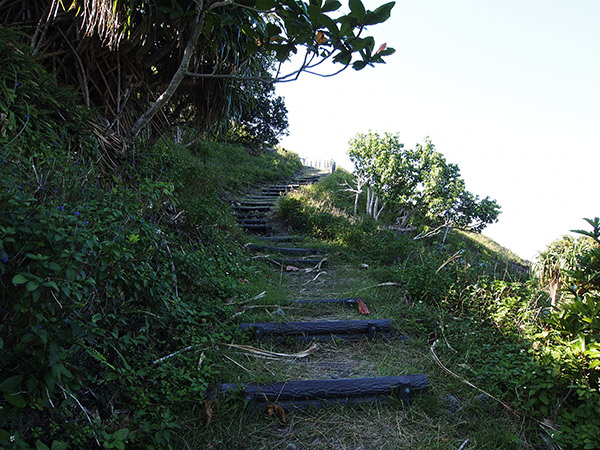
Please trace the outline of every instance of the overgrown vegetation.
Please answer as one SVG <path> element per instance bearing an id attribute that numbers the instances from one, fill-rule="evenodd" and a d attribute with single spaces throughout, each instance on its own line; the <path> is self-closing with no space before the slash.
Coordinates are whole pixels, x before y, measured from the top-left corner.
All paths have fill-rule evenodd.
<path id="1" fill-rule="evenodd" d="M 301 166 L 296 156 L 282 151 L 251 156 L 242 148 L 201 140 L 187 148 L 167 140 L 142 152 L 106 153 L 102 135 L 88 132 L 93 114 L 78 107 L 75 94 L 60 87 L 28 54 L 28 50 L 10 39 L 0 39 L 0 54 L 5 56 L 0 72 L 0 276 L 0 445 L 15 448 L 123 448 L 127 445 L 140 448 L 181 447 L 182 416 L 200 401 L 214 377 L 214 342 L 227 342 L 235 332 L 230 306 L 249 293 L 248 283 L 257 276 L 238 240 L 242 236 L 226 206 L 229 197 L 255 182 L 272 182 L 291 177 Z"/>
<path id="2" fill-rule="evenodd" d="M 569 449 L 599 447 L 600 293 L 600 221 L 589 219 L 585 239 L 552 245 L 541 259 L 541 279 L 559 294 L 551 299 L 515 256 L 463 231 L 416 241 L 409 230 L 389 230 L 399 211 L 391 208 L 380 214 L 373 197 L 354 196 L 355 178 L 342 170 L 280 202 L 279 215 L 291 230 L 301 232 L 330 252 L 330 273 L 300 273 L 294 278 L 263 266 L 240 245 L 242 236 L 227 208 L 228 200 L 251 184 L 287 179 L 301 167 L 296 156 L 282 150 L 252 156 L 241 148 L 208 140 L 183 127 L 185 146 L 164 135 L 154 146 L 124 147 L 121 140 L 147 105 L 143 83 L 155 94 L 173 75 L 172 67 L 152 66 L 135 80 L 134 108 L 126 113 L 120 110 L 130 66 L 94 87 L 90 104 L 103 107 L 100 112 L 82 108 L 81 97 L 57 83 L 29 54 L 44 48 L 65 51 L 57 35 L 75 36 L 82 23 L 72 24 L 72 12 L 60 12 L 60 20 L 46 24 L 36 16 L 25 24 L 29 37 L 0 27 L 0 205 L 0 445 L 15 448 L 154 448 L 246 445 L 251 436 L 264 447 L 276 447 L 290 441 L 275 418 L 248 419 L 236 402 L 204 403 L 206 391 L 216 381 L 270 380 L 279 375 L 385 375 L 418 370 L 432 377 L 433 394 L 403 410 L 399 404 L 362 411 L 366 426 L 347 408 L 298 420 L 302 442 L 315 447 L 359 445 L 366 439 L 384 447 L 391 442 L 406 448 L 457 448 L 467 435 L 477 448 L 536 448 L 551 442 Z M 360 69 L 392 53 L 382 45 L 376 52 L 373 38 L 355 36 L 359 28 L 386 20 L 393 3 L 368 12 L 360 1 L 351 1 L 349 14 L 328 21 L 327 14 L 341 7 L 335 0 L 299 12 L 300 2 L 284 3 L 277 26 L 251 8 L 267 11 L 281 4 L 261 1 L 247 7 L 206 3 L 207 9 L 192 15 L 189 4 L 153 10 L 159 17 L 174 16 L 185 36 L 205 19 L 201 42 L 217 37 L 217 46 L 207 50 L 207 68 L 194 61 L 201 76 L 223 68 L 220 74 L 235 79 L 241 66 L 249 69 L 239 76 L 262 76 L 271 59 L 249 66 L 255 42 L 264 42 L 281 60 L 297 46 L 306 46 L 309 57 L 301 69 L 308 69 L 317 55 Z M 365 297 L 376 317 L 388 317 L 410 339 L 351 345 L 342 351 L 335 341 L 325 347 L 328 354 L 340 354 L 338 367 L 322 367 L 319 363 L 236 361 L 226 343 L 244 341 L 235 326 L 238 320 L 323 314 L 297 311 L 285 301 L 310 289 L 314 294 Z M 197 111 L 177 110 L 192 93 L 184 92 L 169 105 L 176 120 L 198 118 L 215 124 L 229 102 L 236 105 L 249 97 L 229 95 L 235 86 L 204 82 L 204 89 L 219 98 L 196 104 Z M 435 228 L 456 203 L 420 203 L 418 226 Z M 181 56 L 187 36 L 175 45 L 168 29 L 150 53 Z M 139 4 L 130 11 L 136 46 L 149 29 Z M 352 421 L 352 434 L 315 439 L 315 430 L 324 423 L 341 431 Z M 262 141 L 273 138 L 265 128 L 243 134 L 254 124 L 252 112 L 239 136 Z M 442 176 L 445 169 L 459 190 L 458 172 L 430 151 Z M 20 1 L 3 4 L 8 22 L 18 22 Z M 496 219 L 497 205 L 490 199 L 480 218 L 486 223 Z M 466 379 L 504 403 L 503 409 L 466 384 Z M 85 72 L 78 64 L 80 93 L 90 92 Z M 278 38 L 299 16 L 304 20 L 297 32 Z M 242 23 L 247 34 L 236 39 L 227 33 Z M 462 400 L 454 411 L 441 408 L 452 400 L 449 394 Z M 97 60 L 109 65 L 116 60 L 112 50 Z M 103 11 L 105 19 L 124 7 L 119 3 Z M 355 210 L 376 212 L 377 220 L 356 214 Z M 89 51 L 107 48 L 95 37 Z M 217 47 L 232 50 L 221 57 L 212 51 Z M 88 30 L 99 33 L 98 23 L 85 23 Z M 159 139 L 158 124 L 146 133 Z M 455 382 L 436 360 L 461 379 Z M 58 73 L 69 81 L 62 61 Z M 133 51 L 145 56 L 148 48 Z"/>
<path id="3" fill-rule="evenodd" d="M 452 231 L 444 244 L 441 236 L 415 242 L 413 235 L 389 231 L 385 222 L 354 216 L 354 195 L 345 188 L 353 181 L 350 173 L 339 171 L 318 186 L 308 187 L 280 202 L 279 214 L 291 228 L 343 247 L 351 259 L 357 258 L 368 265 L 371 280 L 381 283 L 393 283 L 407 302 L 414 304 L 423 302 L 445 315 L 444 323 L 428 323 L 418 317 L 411 327 L 419 334 L 427 333 L 430 345 L 437 340 L 442 341 L 436 351 L 455 373 L 510 405 L 518 415 L 531 419 L 532 429 L 543 429 L 544 440 L 569 448 L 598 448 L 600 437 L 596 424 L 600 419 L 598 331 L 599 298 L 597 291 L 600 225 L 597 220 L 589 221 L 592 231 L 584 231 L 588 244 L 579 246 L 569 270 L 560 272 L 565 280 L 564 301 L 553 309 L 551 297 L 540 289 L 538 280 L 528 273 L 524 264 L 508 252 L 500 253 L 464 233 Z M 526 433 L 517 438 L 521 444 L 530 440 Z"/>

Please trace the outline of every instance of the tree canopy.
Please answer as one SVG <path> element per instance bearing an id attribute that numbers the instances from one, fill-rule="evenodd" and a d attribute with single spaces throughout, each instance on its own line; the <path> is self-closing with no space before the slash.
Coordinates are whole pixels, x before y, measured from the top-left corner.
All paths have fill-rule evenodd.
<path id="1" fill-rule="evenodd" d="M 349 156 L 355 167 L 355 173 L 381 200 L 383 204 L 397 212 L 399 228 L 405 231 L 427 231 L 450 227 L 454 227 L 479 232 L 488 224 L 495 222 L 501 209 L 496 201 L 486 197 L 482 199 L 467 191 L 458 166 L 447 162 L 443 154 L 437 151 L 431 140 L 426 138 L 423 144 L 417 144 L 414 149 L 405 149 L 398 134 L 369 132 L 365 134 L 357 134 L 350 142 Z"/>
<path id="2" fill-rule="evenodd" d="M 369 65 L 384 62 L 384 58 L 395 51 L 384 44 L 377 47 L 372 36 L 365 35 L 367 27 L 388 20 L 394 2 L 387 3 L 369 12 L 359 0 L 349 0 L 349 12 L 341 13 L 341 3 L 336 0 L 222 0 L 94 1 L 75 0 L 67 3 L 47 0 L 33 3 L 17 0 L 0 3 L 0 15 L 3 25 L 18 26 L 25 31 L 34 55 L 43 60 L 61 83 L 77 86 L 87 106 L 98 108 L 107 123 L 107 130 L 131 142 L 144 129 L 146 135 L 162 131 L 183 114 L 196 122 L 196 126 L 205 130 L 223 129 L 231 118 L 239 118 L 248 112 L 249 96 L 268 88 L 259 85 L 294 80 L 303 72 L 329 76 L 349 67 L 360 70 Z M 282 73 L 282 65 L 290 56 L 303 51 L 300 65 L 288 73 Z M 341 67 L 333 73 L 319 72 L 327 59 Z"/>

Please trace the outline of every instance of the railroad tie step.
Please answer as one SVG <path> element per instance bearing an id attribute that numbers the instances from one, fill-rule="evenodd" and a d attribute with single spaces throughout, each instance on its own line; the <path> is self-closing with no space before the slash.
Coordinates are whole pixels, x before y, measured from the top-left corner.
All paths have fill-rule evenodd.
<path id="1" fill-rule="evenodd" d="M 308 266 L 312 266 L 323 265 L 327 264 L 327 258 L 320 259 L 310 258 L 286 258 L 272 257 L 267 260 L 279 265 L 287 265 L 304 266 L 304 267 Z"/>
<path id="2" fill-rule="evenodd" d="M 322 298 L 320 299 L 299 299 L 292 301 L 296 304 L 304 305 L 321 304 L 355 304 L 362 299 L 358 298 Z"/>
<path id="3" fill-rule="evenodd" d="M 300 241 L 304 239 L 300 236 L 264 236 L 259 238 L 262 240 L 277 242 L 289 242 Z"/>
<path id="4" fill-rule="evenodd" d="M 316 340 L 321 341 L 335 339 L 349 340 L 372 339 L 379 336 L 391 337 L 391 321 L 387 319 L 374 319 L 370 320 L 346 320 L 324 321 L 286 322 L 241 323 L 238 327 L 242 330 L 249 330 L 258 340 L 284 340 L 288 338 L 301 341 L 309 341 Z"/>
<path id="5" fill-rule="evenodd" d="M 271 198 L 271 201 L 265 200 L 257 201 L 259 200 L 253 201 L 255 200 L 244 200 L 237 202 L 237 206 L 248 207 L 258 207 L 265 206 L 272 207 L 274 204 L 274 202 Z"/>
<path id="6" fill-rule="evenodd" d="M 258 211 L 248 211 L 246 212 L 238 212 L 234 213 L 234 217 L 237 219 L 242 220 L 248 218 L 266 218 L 268 214 L 269 213 Z"/>
<path id="7" fill-rule="evenodd" d="M 277 189 L 292 189 L 300 187 L 298 183 L 289 183 L 291 184 L 272 185 L 268 186 L 268 188 Z"/>
<path id="8" fill-rule="evenodd" d="M 288 411 L 294 409 L 304 410 L 310 407 L 317 408 L 338 405 L 342 406 L 363 403 L 385 402 L 392 398 L 397 398 L 407 402 L 415 396 L 429 388 L 429 382 L 425 374 L 417 374 L 379 377 L 314 380 L 293 380 L 282 382 L 235 384 L 229 383 L 220 385 L 220 394 L 224 396 L 242 391 L 242 395 L 251 411 L 262 411 L 275 404 L 279 405 Z"/>
<path id="9" fill-rule="evenodd" d="M 255 217 L 257 218 L 241 218 L 237 219 L 237 222 L 241 225 L 258 224 L 267 225 L 267 221 L 266 218 L 261 218 Z"/>
<path id="10" fill-rule="evenodd" d="M 247 244 L 247 247 L 255 251 L 261 252 L 286 254 L 295 255 L 300 255 L 317 254 L 323 252 L 320 249 L 308 248 L 278 247 L 261 245 L 253 244 Z"/>
<path id="11" fill-rule="evenodd" d="M 274 201 L 273 197 L 269 196 L 259 195 L 249 195 L 245 197 L 248 201 L 255 201 L 259 202 L 262 201 L 266 202 L 270 202 L 272 203 Z"/>
<path id="12" fill-rule="evenodd" d="M 270 211 L 272 207 L 267 205 L 263 206 L 234 206 L 234 209 L 240 212 L 255 211 Z"/>
<path id="13" fill-rule="evenodd" d="M 248 231 L 263 232 L 272 232 L 272 228 L 271 225 L 267 224 L 247 224 L 241 223 L 243 224 L 239 224 L 243 229 Z"/>

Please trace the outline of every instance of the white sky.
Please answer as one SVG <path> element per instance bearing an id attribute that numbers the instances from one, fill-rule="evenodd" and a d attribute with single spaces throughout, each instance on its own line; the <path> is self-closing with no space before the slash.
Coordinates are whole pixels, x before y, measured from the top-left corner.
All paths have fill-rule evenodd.
<path id="1" fill-rule="evenodd" d="M 285 97 L 291 133 L 280 144 L 304 156 L 335 159 L 342 167 L 353 169 L 347 157 L 348 142 L 358 131 L 399 132 L 405 145 L 411 148 L 428 135 L 448 161 L 459 165 L 468 190 L 483 197 L 487 195 L 497 200 L 503 209 L 498 222 L 483 232 L 524 258 L 532 259 L 552 241 L 571 230 L 588 226 L 581 218 L 599 216 L 598 199 L 600 148 L 600 1 L 506 0 L 501 2 L 488 0 L 399 0 L 389 20 L 368 30 L 376 39 L 376 49 L 383 41 L 397 50 L 384 64 L 357 72 L 350 69 L 332 78 L 321 78 L 304 74 L 296 82 L 277 84 L 277 93 Z M 367 9 L 374 9 L 386 1 L 363 0 Z"/>

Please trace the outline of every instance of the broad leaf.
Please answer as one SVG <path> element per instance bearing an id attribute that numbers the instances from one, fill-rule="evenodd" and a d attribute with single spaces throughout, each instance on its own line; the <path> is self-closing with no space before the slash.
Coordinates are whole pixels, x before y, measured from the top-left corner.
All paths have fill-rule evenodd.
<path id="1" fill-rule="evenodd" d="M 257 0 L 256 2 L 255 9 L 262 11 L 268 11 L 275 7 L 277 3 L 273 0 Z"/>
<path id="2" fill-rule="evenodd" d="M 0 390 L 5 393 L 12 394 L 18 392 L 20 384 L 22 380 L 22 375 L 18 375 L 7 378 L 0 384 Z"/>
<path id="3" fill-rule="evenodd" d="M 21 274 L 18 274 L 13 277 L 12 282 L 13 284 L 18 285 L 27 283 L 28 279 Z"/>
<path id="4" fill-rule="evenodd" d="M 328 29 L 333 36 L 337 36 L 339 32 L 339 30 L 334 20 L 333 20 L 328 16 L 324 14 L 322 14 L 320 20 L 323 25 Z"/>
<path id="5" fill-rule="evenodd" d="M 381 23 L 387 20 L 390 16 L 392 8 L 395 6 L 395 2 L 390 2 L 379 7 L 374 11 L 366 13 L 364 21 L 364 25 L 372 25 L 376 24 Z"/>
<path id="6" fill-rule="evenodd" d="M 352 65 L 353 69 L 358 70 L 362 70 L 368 63 L 367 61 L 355 61 Z"/>
<path id="7" fill-rule="evenodd" d="M 321 7 L 322 12 L 330 12 L 338 10 L 341 6 L 340 2 L 336 0 L 329 0 L 325 2 L 325 4 Z"/>
<path id="8" fill-rule="evenodd" d="M 349 0 L 349 5 L 351 12 L 351 16 L 355 18 L 356 18 L 359 23 L 363 23 L 363 21 L 365 17 L 366 12 L 363 4 L 361 0 Z"/>

